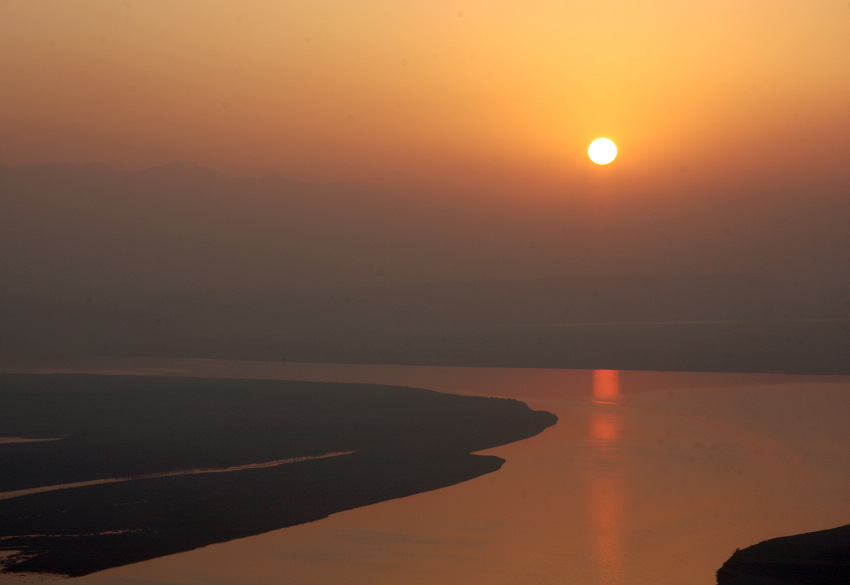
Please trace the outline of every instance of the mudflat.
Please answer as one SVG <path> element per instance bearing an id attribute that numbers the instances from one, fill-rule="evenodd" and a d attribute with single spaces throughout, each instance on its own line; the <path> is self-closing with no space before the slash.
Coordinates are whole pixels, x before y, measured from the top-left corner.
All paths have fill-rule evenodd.
<path id="1" fill-rule="evenodd" d="M 0 444 L 4 472 L 0 478 L 0 551 L 16 551 L 3 558 L 2 572 L 36 572 L 75 576 L 316 520 L 340 511 L 455 484 L 500 469 L 503 459 L 471 453 L 536 435 L 557 421 L 553 414 L 532 410 L 518 400 L 453 395 L 421 389 L 380 385 L 138 376 L 0 374 L 0 436 L 53 441 L 17 441 Z"/>

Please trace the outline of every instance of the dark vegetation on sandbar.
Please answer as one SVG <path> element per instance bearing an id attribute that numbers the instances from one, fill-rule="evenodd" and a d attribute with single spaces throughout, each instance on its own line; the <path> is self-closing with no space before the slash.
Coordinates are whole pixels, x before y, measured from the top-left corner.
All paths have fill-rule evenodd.
<path id="1" fill-rule="evenodd" d="M 717 585 L 847 585 L 850 581 L 850 524 L 836 528 L 803 534 L 772 539 L 735 552 L 717 572 Z"/>
<path id="2" fill-rule="evenodd" d="M 553 414 L 533 411 L 517 400 L 457 396 L 424 390 L 377 385 L 92 375 L 1 375 L 0 380 L 0 435 L 35 438 L 62 437 L 55 441 L 1 444 L 3 473 L 0 477 L 0 492 L 64 483 L 202 468 L 221 468 L 352 450 L 356 453 L 237 471 L 151 478 L 39 493 L 0 500 L 0 550 L 23 552 L 6 559 L 6 572 L 47 572 L 75 576 L 323 518 L 336 512 L 455 484 L 500 469 L 503 459 L 470 453 L 532 436 L 557 422 Z"/>

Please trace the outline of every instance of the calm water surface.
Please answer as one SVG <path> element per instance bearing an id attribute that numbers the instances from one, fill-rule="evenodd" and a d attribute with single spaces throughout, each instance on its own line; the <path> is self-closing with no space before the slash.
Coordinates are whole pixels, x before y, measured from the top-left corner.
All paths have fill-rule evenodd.
<path id="1" fill-rule="evenodd" d="M 559 415 L 559 423 L 535 438 L 487 451 L 508 460 L 501 471 L 452 487 L 337 514 L 325 520 L 103 572 L 68 582 L 82 585 L 223 584 L 494 584 L 541 583 L 667 585 L 711 585 L 715 571 L 734 550 L 764 539 L 850 523 L 850 378 L 745 374 L 715 374 L 265 363 L 209 360 L 138 360 L 55 366 L 52 370 L 386 383 L 457 393 L 516 398 Z"/>

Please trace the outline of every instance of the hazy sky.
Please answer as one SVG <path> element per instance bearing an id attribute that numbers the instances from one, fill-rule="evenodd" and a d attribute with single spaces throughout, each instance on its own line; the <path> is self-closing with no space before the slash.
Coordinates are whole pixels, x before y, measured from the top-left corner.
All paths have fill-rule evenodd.
<path id="1" fill-rule="evenodd" d="M 307 181 L 350 181 L 387 189 L 472 189 L 506 187 L 512 192 L 556 193 L 566 190 L 654 190 L 699 184 L 782 184 L 790 178 L 847 185 L 850 154 L 850 4 L 845 0 L 716 0 L 711 2 L 582 0 L 452 0 L 313 0 L 309 2 L 194 0 L 8 0 L 0 1 L 0 164 L 100 161 L 123 169 L 139 169 L 180 159 L 236 174 L 275 173 Z M 617 141 L 621 156 L 611 167 L 597 168 L 586 160 L 586 144 L 599 135 Z"/>

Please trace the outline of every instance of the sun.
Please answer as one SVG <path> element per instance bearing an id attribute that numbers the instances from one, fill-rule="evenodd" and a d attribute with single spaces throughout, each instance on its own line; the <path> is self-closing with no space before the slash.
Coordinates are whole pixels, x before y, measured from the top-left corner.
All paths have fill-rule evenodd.
<path id="1" fill-rule="evenodd" d="M 614 142 L 607 138 L 598 138 L 591 143 L 588 149 L 588 157 L 595 163 L 601 165 L 606 165 L 613 161 L 617 155 L 617 148 Z"/>

